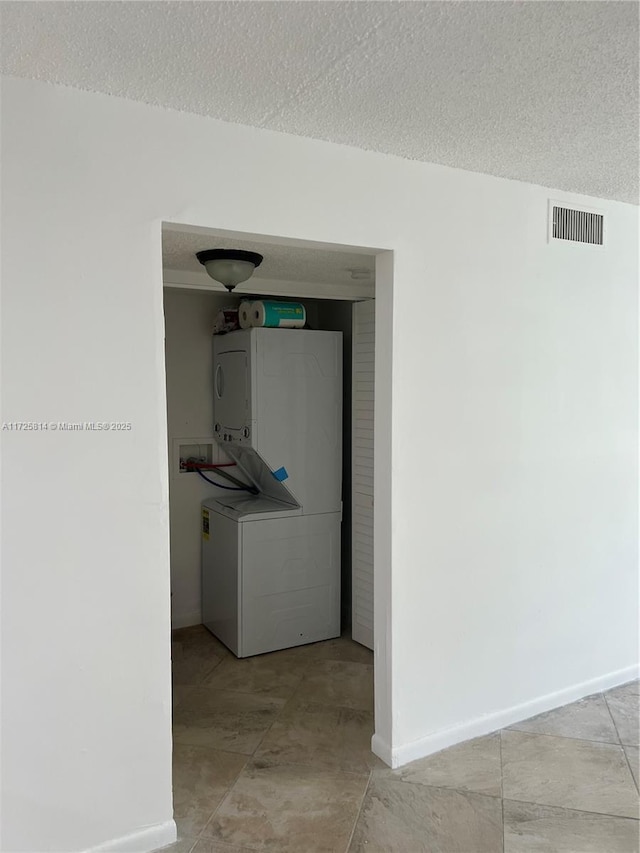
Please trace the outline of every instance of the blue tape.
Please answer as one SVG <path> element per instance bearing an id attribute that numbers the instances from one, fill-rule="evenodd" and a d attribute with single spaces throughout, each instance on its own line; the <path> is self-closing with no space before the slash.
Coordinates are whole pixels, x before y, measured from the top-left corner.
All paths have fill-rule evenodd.
<path id="1" fill-rule="evenodd" d="M 272 473 L 275 479 L 281 482 L 289 478 L 288 472 L 284 466 L 273 472 Z"/>

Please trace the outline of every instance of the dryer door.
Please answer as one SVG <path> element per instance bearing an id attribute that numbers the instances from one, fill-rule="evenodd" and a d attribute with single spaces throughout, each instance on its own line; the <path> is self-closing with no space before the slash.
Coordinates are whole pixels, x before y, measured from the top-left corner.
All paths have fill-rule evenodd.
<path id="1" fill-rule="evenodd" d="M 214 416 L 217 433 L 222 435 L 232 433 L 236 438 L 248 423 L 249 415 L 249 388 L 248 359 L 246 350 L 224 352 L 217 355 L 214 365 Z"/>

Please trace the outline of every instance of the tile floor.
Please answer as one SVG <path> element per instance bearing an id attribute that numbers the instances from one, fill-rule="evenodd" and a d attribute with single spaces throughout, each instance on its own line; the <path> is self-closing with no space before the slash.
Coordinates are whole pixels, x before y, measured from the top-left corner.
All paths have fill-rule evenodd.
<path id="1" fill-rule="evenodd" d="M 174 647 L 174 807 L 180 841 L 165 850 L 174 853 L 244 853 L 257 850 L 278 853 L 374 853 L 621 853 L 640 853 L 640 825 L 638 821 L 639 685 L 637 681 L 593 696 L 490 735 L 451 748 L 392 772 L 369 752 L 373 728 L 373 673 L 371 652 L 345 638 L 238 661 L 201 626 L 176 632 Z"/>

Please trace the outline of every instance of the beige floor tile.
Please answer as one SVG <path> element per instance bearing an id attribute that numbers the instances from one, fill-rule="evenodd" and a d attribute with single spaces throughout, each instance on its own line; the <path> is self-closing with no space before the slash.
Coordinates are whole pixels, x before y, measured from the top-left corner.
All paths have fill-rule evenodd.
<path id="1" fill-rule="evenodd" d="M 223 643 L 218 640 L 211 632 L 202 625 L 176 630 L 172 632 L 172 644 L 180 645 L 184 651 L 186 651 L 200 647 L 207 647 L 213 650 L 215 654 L 223 658 L 232 654 Z"/>
<path id="2" fill-rule="evenodd" d="M 287 699 L 294 693 L 311 661 L 307 658 L 285 652 L 274 653 L 243 659 L 237 659 L 231 656 L 221 662 L 204 681 L 205 685 L 222 689 L 248 693 L 262 694 L 278 698 Z"/>
<path id="3" fill-rule="evenodd" d="M 179 837 L 197 837 L 206 824 L 245 765 L 247 757 L 236 753 L 225 752 L 205 747 L 197 747 L 174 744 L 173 757 L 173 792 L 174 816 L 178 829 Z"/>
<path id="4" fill-rule="evenodd" d="M 397 770 L 387 768 L 374 770 L 374 777 L 393 777 L 405 782 L 470 791 L 500 798 L 502 790 L 500 734 L 496 733 L 453 746 L 440 752 L 409 764 Z"/>
<path id="5" fill-rule="evenodd" d="M 172 701 L 174 710 L 179 704 L 185 700 L 194 688 L 190 685 L 172 684 Z"/>
<path id="6" fill-rule="evenodd" d="M 610 689 L 605 692 L 605 696 L 616 695 L 625 695 L 632 696 L 630 695 L 640 696 L 640 679 L 635 679 Z"/>
<path id="7" fill-rule="evenodd" d="M 172 642 L 180 644 L 184 646 L 201 645 L 215 645 L 221 650 L 223 654 L 230 654 L 224 645 L 218 641 L 204 625 L 203 624 L 192 626 L 185 628 L 177 629 L 172 631 Z"/>
<path id="8" fill-rule="evenodd" d="M 174 743 L 191 745 L 208 746 L 227 751 L 250 754 L 255 750 L 284 704 L 284 700 L 263 696 L 204 688 L 194 688 L 187 701 L 178 705 L 174 713 Z"/>
<path id="9" fill-rule="evenodd" d="M 397 779 L 375 777 L 371 781 L 349 850 L 353 853 L 472 853 L 502 853 L 502 808 L 500 799 L 472 793 L 431 787 L 419 784 L 408 784 Z"/>
<path id="10" fill-rule="evenodd" d="M 622 743 L 636 746 L 640 745 L 640 689 L 637 681 L 609 690 L 605 695 L 605 697 Z"/>
<path id="11" fill-rule="evenodd" d="M 300 764 L 319 768 L 340 770 L 353 773 L 368 774 L 375 760 L 371 750 L 371 739 L 374 729 L 372 712 L 357 709 L 306 704 L 299 701 L 287 706 L 273 725 L 256 753 L 255 758 L 271 763 Z"/>
<path id="12" fill-rule="evenodd" d="M 637 786 L 640 786 L 640 747 L 626 745 L 623 747 L 631 769 L 631 771 Z"/>
<path id="13" fill-rule="evenodd" d="M 310 703 L 347 707 L 373 711 L 373 665 L 342 661 L 318 660 L 309 668 L 295 694 L 296 699 Z"/>
<path id="14" fill-rule="evenodd" d="M 344 636 L 341 637 L 317 643 L 309 647 L 309 652 L 315 659 L 348 661 L 373 665 L 373 652 L 369 649 L 362 645 L 353 641 L 350 637 Z"/>
<path id="15" fill-rule="evenodd" d="M 502 731 L 503 790 L 505 798 L 559 807 L 630 817 L 638 817 L 638 795 L 621 746 L 511 731 Z"/>
<path id="16" fill-rule="evenodd" d="M 192 851 L 197 842 L 195 838 L 180 838 L 173 844 L 160 848 L 153 853 L 192 853 Z"/>
<path id="17" fill-rule="evenodd" d="M 638 853 L 640 846 L 640 825 L 634 819 L 608 816 L 584 812 L 567 810 L 505 800 L 504 805 L 504 853 Z"/>
<path id="18" fill-rule="evenodd" d="M 259 762 L 254 762 L 245 768 L 232 790 L 203 832 L 203 837 L 210 837 L 229 844 L 282 853 L 337 853 L 345 850 L 355 821 L 367 783 L 367 777 L 306 767 L 286 765 L 263 765 Z"/>
<path id="19" fill-rule="evenodd" d="M 601 694 L 596 694 L 570 704 L 536 716 L 510 727 L 511 730 L 614 743 L 619 743 L 618 735 L 604 698 Z"/>
<path id="20" fill-rule="evenodd" d="M 175 686 L 196 686 L 201 684 L 205 679 L 221 662 L 225 656 L 219 654 L 216 645 L 207 643 L 198 643 L 188 647 L 182 647 L 172 659 L 172 681 Z"/>
<path id="21" fill-rule="evenodd" d="M 197 843 L 192 853 L 251 853 L 250 848 L 241 847 L 234 845 L 230 845 L 210 839 L 205 838 L 201 838 Z"/>

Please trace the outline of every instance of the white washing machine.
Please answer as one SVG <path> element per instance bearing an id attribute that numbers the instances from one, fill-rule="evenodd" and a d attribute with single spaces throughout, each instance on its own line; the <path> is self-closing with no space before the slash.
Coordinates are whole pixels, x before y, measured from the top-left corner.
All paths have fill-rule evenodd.
<path id="1" fill-rule="evenodd" d="M 202 559 L 203 623 L 240 658 L 335 637 L 340 634 L 340 554 L 342 450 L 342 334 L 337 332 L 256 328 L 214 337 L 214 416 L 216 440 L 260 494 L 230 493 L 203 502 Z"/>
<path id="2" fill-rule="evenodd" d="M 221 499 L 209 499 L 202 504 L 202 592 L 203 624 L 238 657 L 245 657 L 336 637 L 340 635 L 340 513 L 305 515 L 287 505 L 269 498 L 232 496 Z"/>

